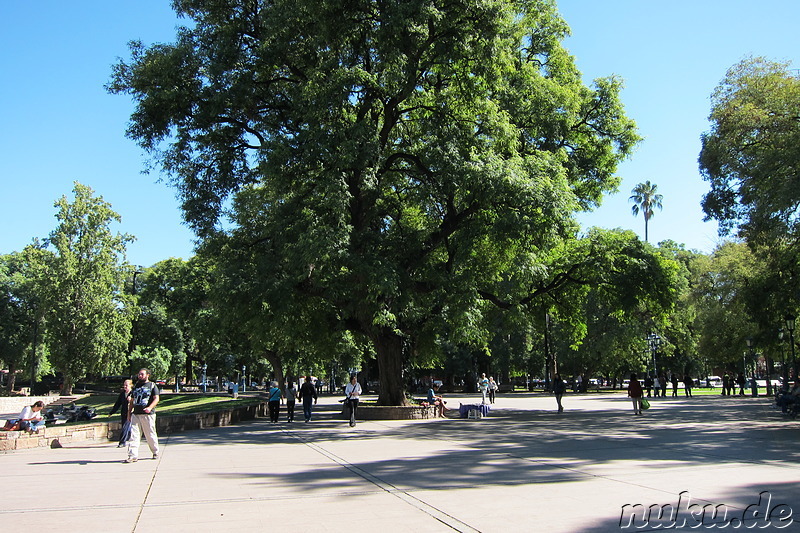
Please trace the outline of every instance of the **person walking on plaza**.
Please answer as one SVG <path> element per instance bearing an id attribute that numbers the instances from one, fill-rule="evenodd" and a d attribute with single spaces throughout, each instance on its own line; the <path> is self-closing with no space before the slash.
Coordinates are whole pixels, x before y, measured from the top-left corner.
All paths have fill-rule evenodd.
<path id="1" fill-rule="evenodd" d="M 489 381 L 485 373 L 481 373 L 481 378 L 478 383 L 478 388 L 481 393 L 482 397 L 482 404 L 487 404 L 487 398 L 489 387 Z"/>
<path id="2" fill-rule="evenodd" d="M 566 390 L 566 385 L 563 380 L 559 373 L 556 373 L 553 384 L 553 392 L 557 401 L 558 410 L 559 414 L 563 412 L 562 397 Z"/>
<path id="3" fill-rule="evenodd" d="M 491 404 L 495 404 L 495 397 L 498 386 L 493 377 L 489 377 L 489 399 Z"/>
<path id="4" fill-rule="evenodd" d="M 286 390 L 286 394 L 287 420 L 290 424 L 294 419 L 294 412 L 296 403 L 297 395 L 297 390 L 294 386 L 294 382 L 290 380 L 287 385 Z"/>
<path id="5" fill-rule="evenodd" d="M 730 386 L 730 377 L 727 372 L 725 372 L 722 378 L 722 393 L 721 393 L 723 396 L 728 395 L 728 390 Z"/>
<path id="6" fill-rule="evenodd" d="M 657 376 L 655 379 L 648 374 L 644 379 L 644 387 L 647 393 L 647 397 L 651 397 L 651 393 L 654 386 L 655 385 L 656 389 L 656 395 L 658 395 L 658 385 L 656 385 L 657 381 Z"/>
<path id="7" fill-rule="evenodd" d="M 685 374 L 683 382 L 684 382 L 685 394 L 685 396 L 690 397 L 692 397 L 692 393 L 693 381 L 690 377 L 689 374 Z"/>
<path id="8" fill-rule="evenodd" d="M 160 398 L 160 392 L 156 384 L 149 380 L 150 374 L 148 369 L 144 368 L 139 371 L 137 377 L 138 381 L 131 391 L 129 405 L 131 425 L 131 436 L 129 442 L 127 463 L 132 463 L 138 461 L 139 449 L 142 434 L 143 434 L 153 455 L 153 459 L 157 459 L 159 455 L 159 445 L 156 427 L 156 414 L 155 410 Z"/>
<path id="9" fill-rule="evenodd" d="M 349 423 L 351 427 L 356 426 L 356 412 L 360 395 L 362 392 L 362 388 L 355 375 L 353 375 L 345 389 L 346 402 L 349 415 Z"/>
<path id="10" fill-rule="evenodd" d="M 278 423 L 279 419 L 280 404 L 282 397 L 282 393 L 276 381 L 272 381 L 270 384 L 270 388 L 268 394 L 268 409 L 271 423 Z"/>
<path id="11" fill-rule="evenodd" d="M 657 374 L 652 380 L 654 389 L 654 395 L 655 397 L 659 397 L 661 391 L 662 383 Z"/>
<path id="12" fill-rule="evenodd" d="M 310 422 L 312 415 L 312 402 L 316 405 L 318 397 L 316 389 L 314 385 L 311 381 L 311 376 L 306 375 L 304 382 L 301 387 L 298 394 L 298 398 L 303 402 L 303 406 L 305 422 Z"/>
<path id="13" fill-rule="evenodd" d="M 643 396 L 643 391 L 635 373 L 632 373 L 631 375 L 627 393 L 633 402 L 634 412 L 635 415 L 642 415 L 642 405 L 641 401 Z"/>
<path id="14" fill-rule="evenodd" d="M 113 415 L 120 408 L 121 426 L 120 437 L 118 443 L 118 447 L 122 447 L 129 441 L 131 434 L 131 425 L 129 405 L 130 395 L 133 388 L 133 381 L 127 378 L 123 383 L 122 390 L 110 412 L 109 417 Z"/>
<path id="15" fill-rule="evenodd" d="M 678 395 L 677 391 L 678 385 L 680 381 L 678 376 L 675 372 L 674 374 L 673 372 L 671 380 L 672 388 L 672 397 L 677 397 Z"/>
<path id="16" fill-rule="evenodd" d="M 746 379 L 743 373 L 740 372 L 737 377 L 736 382 L 738 384 L 740 391 L 739 389 L 739 393 L 740 397 L 745 395 L 745 390 L 744 392 L 746 381 Z"/>

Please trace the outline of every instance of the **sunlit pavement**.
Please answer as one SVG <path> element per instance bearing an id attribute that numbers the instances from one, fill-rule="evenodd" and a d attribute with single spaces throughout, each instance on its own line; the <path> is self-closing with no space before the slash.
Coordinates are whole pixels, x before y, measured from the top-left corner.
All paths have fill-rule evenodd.
<path id="1" fill-rule="evenodd" d="M 490 416 L 479 420 L 451 418 L 427 421 L 360 421 L 354 429 L 335 416 L 339 398 L 323 397 L 311 423 L 300 422 L 272 424 L 266 419 L 240 425 L 161 436 L 163 452 L 158 460 L 149 459 L 147 444 L 141 443 L 142 460 L 124 465 L 125 452 L 114 443 L 12 452 L 0 456 L 3 488 L 0 500 L 0 531 L 152 532 L 257 531 L 335 532 L 518 531 L 655 531 L 667 528 L 706 529 L 714 519 L 716 526 L 786 526 L 783 531 L 800 531 L 800 484 L 798 480 L 800 421 L 785 420 L 766 398 L 706 396 L 652 399 L 652 409 L 637 417 L 624 394 L 564 395 L 565 413 L 558 414 L 553 396 L 519 394 L 499 396 Z M 448 396 L 448 406 L 456 413 L 459 402 L 474 403 L 476 397 Z"/>

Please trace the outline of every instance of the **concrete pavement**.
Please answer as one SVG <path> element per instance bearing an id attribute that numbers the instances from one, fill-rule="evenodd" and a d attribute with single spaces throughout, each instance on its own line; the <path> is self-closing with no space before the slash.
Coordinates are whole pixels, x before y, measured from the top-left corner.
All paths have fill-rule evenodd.
<path id="1" fill-rule="evenodd" d="M 733 530 L 744 516 L 755 525 L 785 526 L 782 531 L 800 531 L 800 487 L 797 467 L 800 456 L 800 421 L 785 421 L 766 398 L 705 396 L 657 399 L 643 417 L 634 416 L 625 394 L 565 395 L 565 413 L 555 413 L 555 400 L 547 395 L 500 395 L 490 417 L 479 420 L 383 421 L 361 422 L 353 429 L 334 417 L 338 398 L 321 398 L 317 417 L 311 423 L 271 424 L 265 419 L 240 425 L 161 436 L 162 456 L 153 461 L 144 442 L 139 463 L 122 464 L 126 452 L 114 443 L 21 451 L 0 455 L 3 475 L 0 520 L 3 530 L 107 532 L 206 532 L 291 530 L 297 532 L 556 531 L 654 531 L 670 525 L 708 527 L 694 518 L 718 505 L 717 526 L 727 523 Z M 454 395 L 448 398 L 450 407 L 475 400 Z M 772 522 L 767 524 L 756 511 L 773 510 Z M 660 522 L 654 512 L 647 519 L 647 509 L 665 510 Z"/>

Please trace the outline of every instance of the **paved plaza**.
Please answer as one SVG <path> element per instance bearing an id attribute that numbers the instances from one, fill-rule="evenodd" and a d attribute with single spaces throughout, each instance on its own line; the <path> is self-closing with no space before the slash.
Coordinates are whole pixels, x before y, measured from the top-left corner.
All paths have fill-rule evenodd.
<path id="1" fill-rule="evenodd" d="M 800 487 L 797 464 L 800 457 L 800 421 L 785 420 L 766 398 L 705 396 L 658 399 L 643 416 L 635 416 L 624 394 L 565 395 L 565 413 L 555 413 L 555 399 L 546 395 L 500 395 L 489 417 L 480 420 L 382 421 L 360 422 L 354 429 L 335 417 L 337 398 L 323 397 L 312 423 L 301 422 L 270 424 L 268 418 L 233 426 L 161 436 L 162 457 L 151 460 L 145 442 L 139 463 L 122 464 L 126 454 L 113 443 L 18 451 L 0 455 L 3 475 L 0 521 L 3 531 L 158 532 L 292 531 L 297 532 L 472 532 L 545 531 L 564 532 L 657 531 L 671 524 L 701 530 L 712 523 L 692 521 L 702 509 L 717 509 L 716 525 L 735 531 L 744 517 L 752 519 L 744 525 L 783 527 L 782 531 L 800 531 Z M 474 397 L 451 395 L 448 406 L 474 402 Z M 645 509 L 664 510 L 660 522 L 655 511 L 647 520 Z M 764 509 L 774 512 L 767 524 Z"/>

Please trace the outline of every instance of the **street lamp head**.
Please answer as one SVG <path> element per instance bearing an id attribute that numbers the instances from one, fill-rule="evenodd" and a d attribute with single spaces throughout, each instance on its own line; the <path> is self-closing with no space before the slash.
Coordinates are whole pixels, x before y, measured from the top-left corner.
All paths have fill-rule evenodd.
<path id="1" fill-rule="evenodd" d="M 746 340 L 747 346 L 750 348 L 752 348 L 753 344 L 753 340 L 752 337 L 748 337 Z"/>
<path id="2" fill-rule="evenodd" d="M 778 335 L 779 341 L 783 341 L 784 336 L 784 332 L 783 328 L 780 328 L 778 331 Z"/>
<path id="3" fill-rule="evenodd" d="M 792 333 L 795 328 L 795 324 L 796 316 L 791 313 L 789 313 L 785 315 L 785 319 L 787 328 Z"/>

